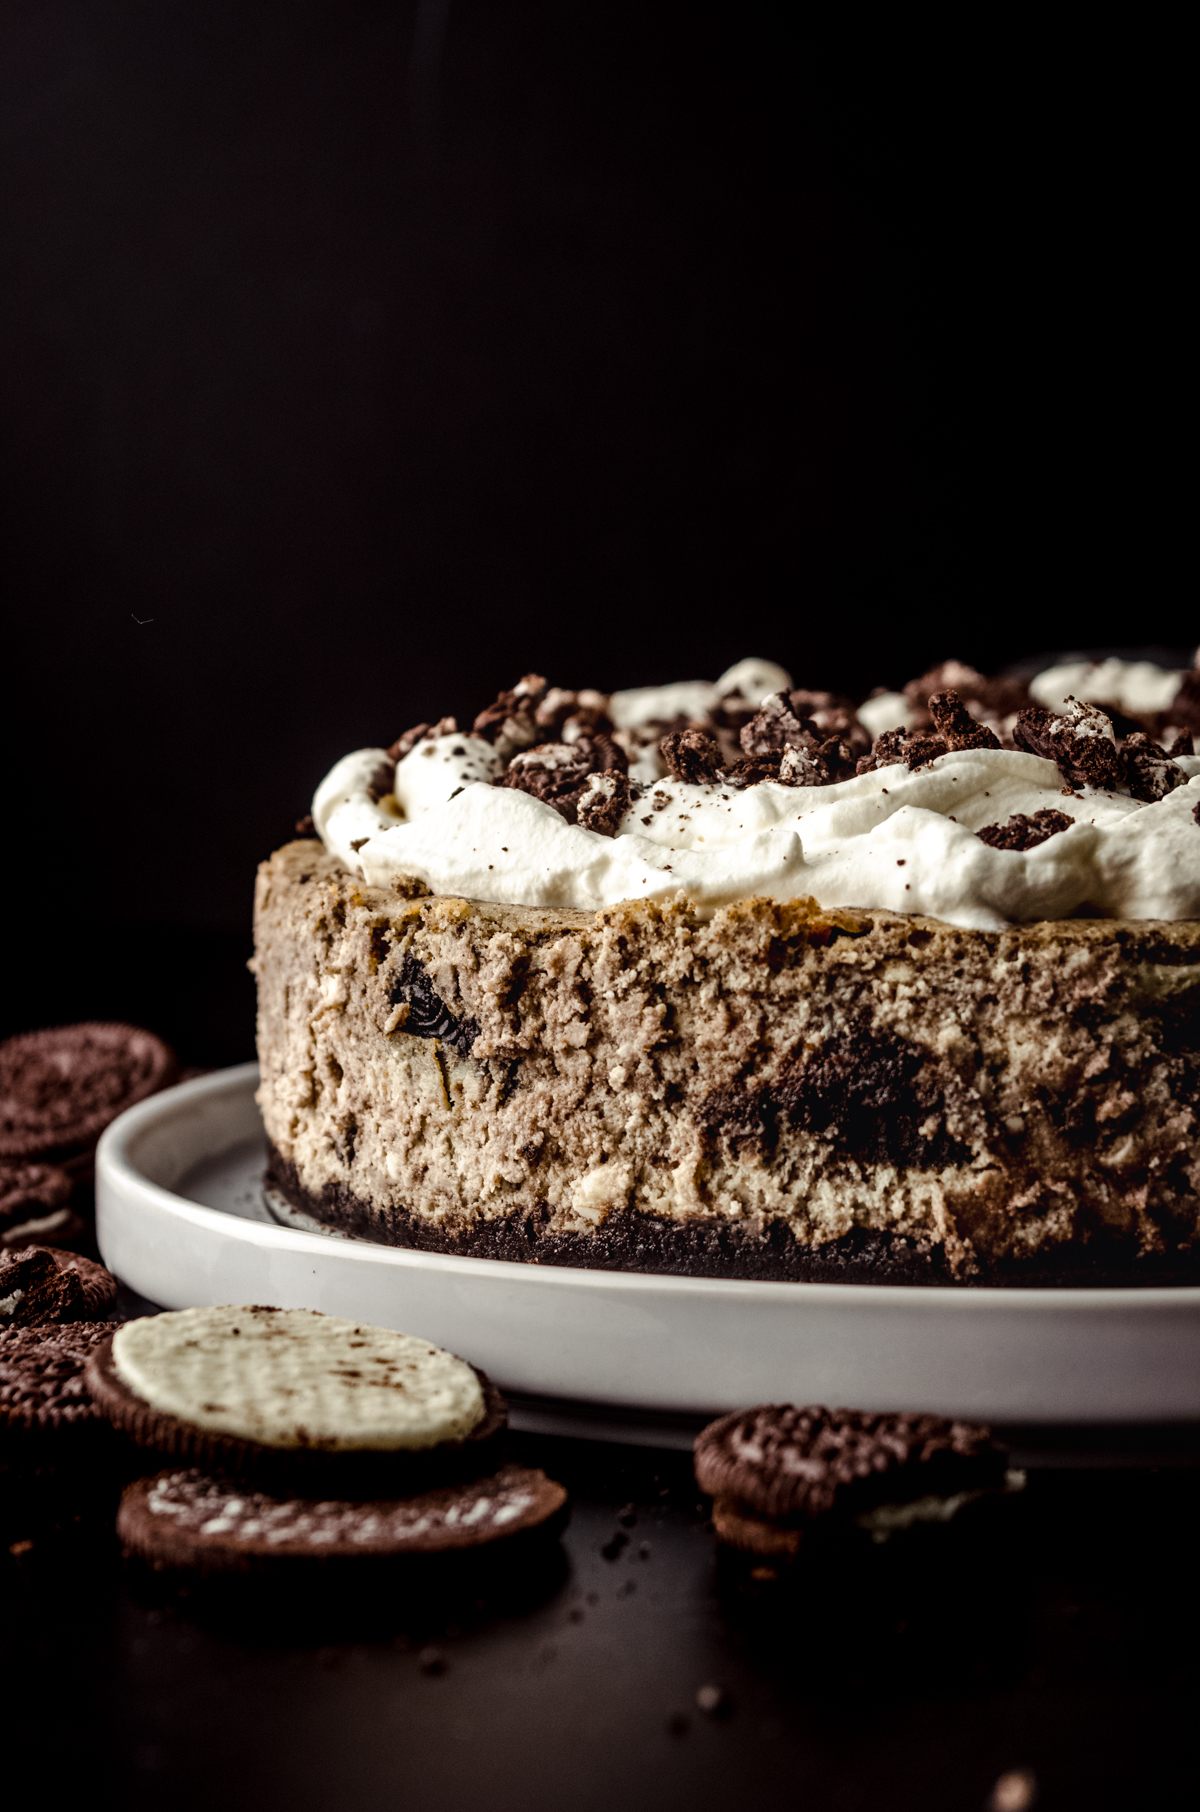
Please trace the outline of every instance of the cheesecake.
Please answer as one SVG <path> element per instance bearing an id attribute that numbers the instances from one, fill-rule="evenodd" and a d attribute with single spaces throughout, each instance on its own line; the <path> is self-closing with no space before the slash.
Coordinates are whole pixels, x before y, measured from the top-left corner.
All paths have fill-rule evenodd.
<path id="1" fill-rule="evenodd" d="M 1200 766 L 1195 675 L 1064 669 L 1024 683 L 948 663 L 903 689 L 854 701 L 798 688 L 771 662 L 744 661 L 722 678 L 609 695 L 552 688 L 532 674 L 480 713 L 468 732 L 446 718 L 342 759 L 316 792 L 309 826 L 261 867 L 255 913 L 260 1093 L 274 1188 L 323 1226 L 380 1243 L 496 1259 L 730 1278 L 959 1285 L 1166 1284 L 1200 1278 Z"/>

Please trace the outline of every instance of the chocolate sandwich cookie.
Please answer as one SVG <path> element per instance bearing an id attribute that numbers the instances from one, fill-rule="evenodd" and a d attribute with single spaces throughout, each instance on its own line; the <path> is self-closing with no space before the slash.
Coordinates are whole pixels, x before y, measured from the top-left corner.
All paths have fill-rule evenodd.
<path id="1" fill-rule="evenodd" d="M 556 1534 L 565 1520 L 566 1491 L 540 1471 L 509 1463 L 490 1476 L 440 1487 L 397 1500 L 319 1500 L 277 1497 L 195 1469 L 173 1469 L 134 1482 L 123 1494 L 116 1528 L 124 1549 L 159 1569 L 195 1569 L 205 1573 L 258 1571 L 288 1563 L 329 1563 L 391 1560 L 477 1550 L 531 1536 Z"/>
<path id="2" fill-rule="evenodd" d="M 116 1298 L 116 1279 L 101 1265 L 73 1253 L 42 1246 L 29 1246 L 22 1250 L 0 1253 L 0 1328 L 90 1320 L 102 1315 Z"/>
<path id="3" fill-rule="evenodd" d="M 88 1361 L 88 1384 L 107 1415 L 139 1445 L 270 1488 L 376 1496 L 397 1494 L 489 1470 L 508 1417 L 503 1398 L 482 1372 L 419 1338 L 307 1310 L 226 1306 L 178 1311 L 127 1322 Z"/>
<path id="4" fill-rule="evenodd" d="M 149 1031 L 119 1023 L 88 1022 L 19 1034 L 0 1043 L 0 1161 L 21 1162 L 52 1160 L 71 1170 L 85 1169 L 99 1134 L 120 1112 L 172 1082 L 176 1067 L 174 1053 Z"/>
<path id="5" fill-rule="evenodd" d="M 56 1458 L 105 1448 L 115 1444 L 113 1430 L 93 1399 L 83 1374 L 89 1357 L 112 1336 L 112 1323 L 92 1321 L 60 1325 L 21 1327 L 0 1334 L 0 1453 L 7 1460 L 52 1454 Z"/>
<path id="6" fill-rule="evenodd" d="M 930 1415 L 870 1413 L 768 1404 L 730 1414 L 709 1425 L 696 1440 L 694 1453 L 696 1481 L 713 1499 L 713 1524 L 719 1539 L 727 1545 L 767 1558 L 791 1558 L 814 1532 L 858 1531 L 880 1542 L 917 1522 L 946 1522 L 971 1500 L 1017 1487 L 1022 1475 L 1008 1475 L 1006 1455 L 984 1427 Z"/>
<path id="7" fill-rule="evenodd" d="M 108 1422 L 93 1401 L 83 1375 L 88 1356 L 112 1333 L 111 1322 L 77 1322 L 69 1324 L 21 1327 L 0 1334 L 0 1544 L 52 1529 L 75 1536 L 109 1537 L 122 1486 L 140 1470 L 140 1453 Z"/>
<path id="8" fill-rule="evenodd" d="M 86 1235 L 85 1223 L 69 1206 L 73 1180 L 60 1166 L 36 1163 L 0 1163 L 0 1250 L 26 1246 L 33 1242 L 52 1242 L 57 1246 L 73 1246 Z"/>

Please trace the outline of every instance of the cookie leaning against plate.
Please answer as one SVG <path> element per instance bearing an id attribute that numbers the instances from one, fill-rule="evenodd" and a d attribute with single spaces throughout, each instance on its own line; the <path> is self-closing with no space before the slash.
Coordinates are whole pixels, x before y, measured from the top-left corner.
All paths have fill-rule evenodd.
<path id="1" fill-rule="evenodd" d="M 192 1469 L 165 1471 L 127 1486 L 118 1512 L 117 1531 L 124 1549 L 159 1569 L 193 1569 L 203 1573 L 259 1571 L 282 1566 L 407 1559 L 490 1549 L 501 1543 L 556 1534 L 565 1520 L 566 1491 L 540 1471 L 509 1463 L 487 1477 L 442 1486 L 399 1500 L 349 1501 L 282 1498 Z"/>
<path id="2" fill-rule="evenodd" d="M 765 1404 L 727 1415 L 703 1429 L 694 1446 L 695 1475 L 700 1488 L 713 1497 L 713 1526 L 721 1543 L 764 1557 L 788 1558 L 813 1534 L 860 1531 L 879 1541 L 916 1522 L 947 1521 L 971 1499 L 1016 1488 L 1021 1477 L 1007 1473 L 1007 1457 L 987 1428 L 932 1415 L 865 1412 Z"/>
<path id="3" fill-rule="evenodd" d="M 88 1385 L 109 1418 L 139 1444 L 192 1464 L 286 1490 L 378 1496 L 401 1493 L 488 1470 L 508 1417 L 503 1398 L 482 1372 L 419 1338 L 311 1311 L 225 1305 L 167 1313 L 127 1322 L 88 1361 Z"/>

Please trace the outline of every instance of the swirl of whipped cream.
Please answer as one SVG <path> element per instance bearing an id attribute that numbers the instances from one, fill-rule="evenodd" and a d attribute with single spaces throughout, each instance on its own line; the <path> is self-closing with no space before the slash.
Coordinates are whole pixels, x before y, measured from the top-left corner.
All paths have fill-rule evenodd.
<path id="1" fill-rule="evenodd" d="M 1111 657 L 1100 661 L 1080 660 L 1045 669 L 1030 681 L 1030 693 L 1036 702 L 1053 711 L 1061 711 L 1070 696 L 1096 704 L 1112 706 L 1134 717 L 1168 711 L 1174 702 L 1184 675 L 1180 671 L 1164 669 L 1148 661 L 1127 661 Z"/>
<path id="2" fill-rule="evenodd" d="M 1186 782 L 1153 804 L 1083 785 L 1067 796 L 1055 763 L 1015 749 L 972 749 L 948 753 L 912 771 L 900 763 L 824 787 L 787 787 L 768 780 L 745 789 L 660 778 L 641 789 L 612 837 L 584 829 L 528 793 L 493 785 L 503 765 L 489 742 L 460 732 L 419 743 L 396 767 L 394 793 L 376 801 L 371 790 L 385 751 L 369 748 L 342 758 L 313 798 L 313 822 L 327 849 L 370 883 L 385 885 L 402 875 L 419 877 L 437 894 L 519 905 L 593 910 L 631 899 L 670 900 L 682 894 L 703 910 L 758 895 L 779 899 L 812 896 L 823 906 L 873 908 L 929 915 L 972 930 L 1084 914 L 1169 920 L 1200 917 L 1200 756 L 1176 757 Z M 1070 827 L 1029 849 L 996 849 L 974 834 L 983 827 L 1048 808 L 1074 819 Z M 628 709 L 627 723 L 657 719 L 680 708 L 670 687 Z"/>

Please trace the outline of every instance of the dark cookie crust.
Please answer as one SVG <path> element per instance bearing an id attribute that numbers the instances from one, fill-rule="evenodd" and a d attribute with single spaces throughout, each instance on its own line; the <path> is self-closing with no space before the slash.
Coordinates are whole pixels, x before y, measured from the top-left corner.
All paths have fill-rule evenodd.
<path id="1" fill-rule="evenodd" d="M 709 1425 L 695 1441 L 695 1473 L 702 1490 L 748 1514 L 800 1528 L 826 1516 L 852 1517 L 885 1503 L 904 1503 L 927 1495 L 947 1497 L 965 1491 L 997 1489 L 1004 1484 L 1007 1457 L 984 1427 L 930 1415 L 881 1414 L 788 1405 L 765 1405 L 730 1414 Z"/>
<path id="2" fill-rule="evenodd" d="M 507 1404 L 489 1378 L 474 1367 L 484 1393 L 485 1411 L 482 1421 L 462 1440 L 415 1452 L 325 1451 L 312 1448 L 282 1449 L 201 1429 L 154 1408 L 127 1386 L 114 1368 L 111 1337 L 90 1356 L 86 1370 L 87 1385 L 104 1414 L 138 1446 L 156 1451 L 179 1461 L 290 1491 L 339 1492 L 354 1498 L 414 1491 L 485 1471 L 492 1464 L 507 1423 Z"/>
<path id="3" fill-rule="evenodd" d="M 176 1068 L 174 1055 L 162 1041 L 146 1030 L 118 1023 L 87 1022 L 17 1035 L 0 1045 L 0 1159 L 23 1161 L 57 1159 L 68 1163 L 86 1154 L 107 1125 L 123 1110 L 169 1084 Z"/>
<path id="4" fill-rule="evenodd" d="M 556 1534 L 565 1521 L 567 1495 L 564 1488 L 539 1471 L 509 1463 L 490 1476 L 432 1489 L 405 1499 L 372 1501 L 283 1499 L 193 1470 L 168 1470 L 127 1487 L 118 1513 L 117 1532 L 125 1550 L 160 1568 L 245 1572 L 297 1563 L 325 1567 L 331 1563 L 397 1560 L 476 1550 L 530 1536 Z"/>
<path id="5" fill-rule="evenodd" d="M 455 1231 L 408 1211 L 392 1208 L 385 1218 L 362 1203 L 344 1185 L 329 1185 L 317 1196 L 304 1188 L 293 1165 L 270 1146 L 267 1176 L 293 1205 L 328 1226 L 386 1245 L 466 1256 L 602 1270 L 770 1281 L 957 1287 L 1139 1287 L 1200 1283 L 1200 1251 L 1178 1256 L 1139 1254 L 1133 1239 L 1096 1238 L 1086 1244 L 1067 1244 L 1051 1259 L 984 1261 L 971 1277 L 954 1277 L 943 1248 L 909 1237 L 859 1229 L 817 1247 L 800 1243 L 782 1222 L 761 1229 L 738 1222 L 703 1219 L 668 1221 L 628 1211 L 616 1211 L 593 1233 L 549 1232 L 530 1214 L 479 1222 Z"/>

